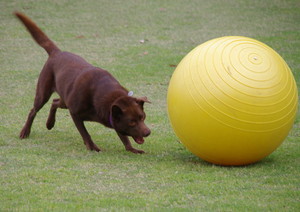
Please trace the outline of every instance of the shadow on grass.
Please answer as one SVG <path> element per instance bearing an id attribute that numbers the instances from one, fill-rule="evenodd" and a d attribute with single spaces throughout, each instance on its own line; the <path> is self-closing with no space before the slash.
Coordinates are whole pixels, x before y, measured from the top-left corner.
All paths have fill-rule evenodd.
<path id="1" fill-rule="evenodd" d="M 246 168 L 261 167 L 273 165 L 276 161 L 276 159 L 274 157 L 270 156 L 268 156 L 259 161 L 256 162 L 251 164 L 245 165 L 231 166 L 227 166 L 215 164 L 208 162 L 194 155 L 186 150 L 185 152 L 182 151 L 174 153 L 173 154 L 175 160 L 180 161 L 183 163 L 189 163 L 195 165 L 199 165 L 205 167 L 217 167 L 229 169 L 242 168 Z"/>

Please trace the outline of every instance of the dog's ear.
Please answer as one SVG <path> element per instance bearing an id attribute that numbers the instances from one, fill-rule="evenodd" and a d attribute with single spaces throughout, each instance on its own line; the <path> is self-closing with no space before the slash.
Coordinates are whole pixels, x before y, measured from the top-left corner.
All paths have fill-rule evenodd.
<path id="1" fill-rule="evenodd" d="M 123 112 L 121 108 L 117 105 L 113 105 L 112 108 L 112 117 L 116 120 L 120 120 L 120 119 L 123 114 Z"/>
<path id="2" fill-rule="evenodd" d="M 136 98 L 136 102 L 141 106 L 142 110 L 145 102 L 150 103 L 151 103 L 146 96 L 144 97 Z"/>

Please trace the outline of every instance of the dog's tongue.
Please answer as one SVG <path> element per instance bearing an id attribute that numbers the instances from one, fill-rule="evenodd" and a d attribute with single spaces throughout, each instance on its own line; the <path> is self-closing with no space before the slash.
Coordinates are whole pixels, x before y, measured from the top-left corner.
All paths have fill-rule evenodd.
<path id="1" fill-rule="evenodd" d="M 139 144 L 143 144 L 144 142 L 144 141 L 143 137 L 134 137 L 132 138 L 136 141 L 135 142 Z"/>

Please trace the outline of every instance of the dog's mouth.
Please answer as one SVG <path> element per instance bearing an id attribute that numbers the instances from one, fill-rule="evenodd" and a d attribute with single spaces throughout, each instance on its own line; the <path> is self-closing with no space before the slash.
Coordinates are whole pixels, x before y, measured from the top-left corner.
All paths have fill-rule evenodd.
<path id="1" fill-rule="evenodd" d="M 142 137 L 133 137 L 134 141 L 138 144 L 143 144 L 144 142 L 144 138 Z"/>

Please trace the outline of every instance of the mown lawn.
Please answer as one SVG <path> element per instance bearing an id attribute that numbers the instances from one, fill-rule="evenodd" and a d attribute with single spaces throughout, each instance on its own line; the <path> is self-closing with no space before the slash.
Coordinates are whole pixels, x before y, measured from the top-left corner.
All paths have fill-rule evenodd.
<path id="1" fill-rule="evenodd" d="M 295 77 L 299 92 L 300 84 L 300 3 L 296 0 L 273 0 L 257 1 L 249 0 L 179 1 L 114 0 L 58 1 L 42 0 L 36 1 L 14 0 L 1 0 L 0 5 L 0 108 L 0 184 L 0 211 L 255 211 L 300 211 L 300 119 L 299 112 L 293 128 L 283 144 L 273 153 L 258 163 L 243 167 L 220 167 L 205 162 L 190 153 L 179 142 L 171 128 L 167 116 L 166 97 L 169 80 L 176 66 L 187 53 L 196 46 L 206 41 L 217 37 L 229 35 L 240 35 L 254 38 L 267 44 L 277 51 L 288 63 Z M 87 127 L 93 139 L 103 151 L 99 153 L 87 151 L 67 111 L 58 110 L 56 126 L 51 132 L 46 129 L 45 124 L 50 106 L 49 103 L 40 111 L 34 123 L 31 136 L 25 140 L 20 140 L 18 136 L 33 102 L 36 80 L 47 56 L 44 50 L 36 45 L 26 30 L 11 13 L 16 10 L 24 12 L 34 20 L 61 49 L 79 54 L 92 64 L 108 70 L 127 88 L 134 91 L 135 96 L 146 96 L 153 102 L 144 106 L 148 116 L 146 121 L 153 132 L 142 146 L 135 146 L 146 151 L 145 155 L 135 155 L 126 151 L 114 132 L 98 124 L 88 122 Z"/>

